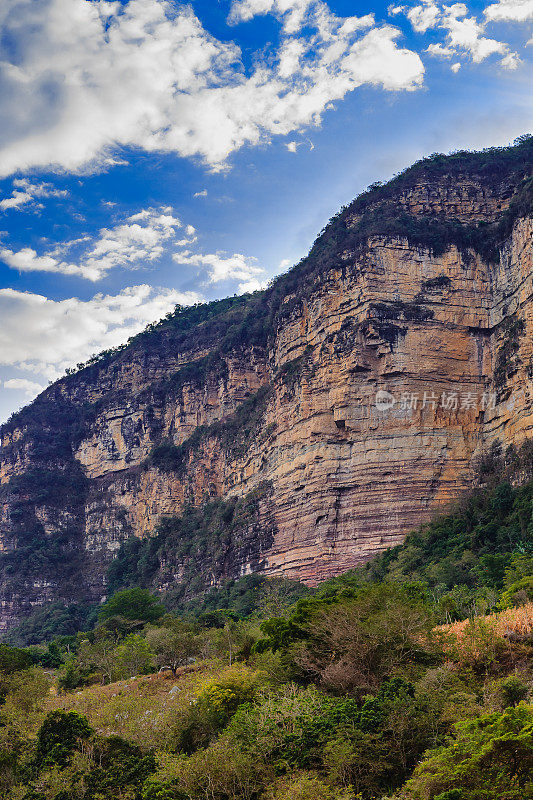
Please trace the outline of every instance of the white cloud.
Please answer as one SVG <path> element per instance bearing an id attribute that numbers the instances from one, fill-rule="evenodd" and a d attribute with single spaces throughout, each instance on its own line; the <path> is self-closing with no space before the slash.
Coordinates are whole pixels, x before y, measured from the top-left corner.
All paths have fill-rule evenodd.
<path id="1" fill-rule="evenodd" d="M 461 68 L 461 64 L 460 62 L 456 62 L 451 66 L 451 70 L 454 74 L 458 73 Z"/>
<path id="2" fill-rule="evenodd" d="M 403 6 L 390 9 L 391 14 L 405 13 L 415 30 L 420 33 L 424 33 L 431 29 L 436 30 L 440 29 L 446 32 L 444 43 L 431 43 L 426 50 L 431 55 L 448 58 L 462 54 L 468 54 L 474 63 L 480 63 L 490 56 L 496 54 L 502 56 L 500 63 L 505 69 L 515 69 L 520 62 L 517 53 L 511 51 L 506 43 L 484 36 L 487 22 L 479 22 L 474 16 L 470 16 L 467 6 L 463 3 L 457 3 L 446 5 L 429 0 L 423 2 L 409 9 Z M 501 0 L 510 4 L 515 0 Z"/>
<path id="3" fill-rule="evenodd" d="M 229 256 L 222 253 L 206 254 L 193 253 L 187 250 L 174 254 L 173 258 L 178 264 L 200 267 L 207 271 L 207 282 L 211 284 L 231 280 L 240 282 L 237 287 L 239 292 L 254 291 L 264 286 L 264 269 L 258 266 L 256 258 L 237 253 Z"/>
<path id="4" fill-rule="evenodd" d="M 38 294 L 22 292 L 11 289 L 0 289 L 0 364 L 18 368 L 50 380 L 59 377 L 67 367 L 71 367 L 103 349 L 119 345 L 141 330 L 149 323 L 161 318 L 178 304 L 190 304 L 200 299 L 196 293 L 162 289 L 157 290 L 147 285 L 127 287 L 116 295 L 96 295 L 86 302 L 74 297 L 59 301 L 55 301 Z M 29 380 L 16 378 L 4 384 L 7 388 L 30 390 Z"/>
<path id="5" fill-rule="evenodd" d="M 145 209 L 127 218 L 124 222 L 109 228 L 102 228 L 95 238 L 86 237 L 61 244 L 41 255 L 29 246 L 16 251 L 4 246 L 0 248 L 0 259 L 8 266 L 21 272 L 32 272 L 37 271 L 58 273 L 69 276 L 77 276 L 93 281 L 101 280 L 113 267 L 133 267 L 158 260 L 175 238 L 176 230 L 182 227 L 180 220 L 173 216 L 170 208 Z M 83 251 L 75 262 L 71 257 L 68 262 L 62 258 L 63 254 L 71 252 L 80 244 L 84 245 Z M 185 228 L 186 237 L 182 243 L 190 243 L 194 228 L 190 225 Z"/>
<path id="6" fill-rule="evenodd" d="M 284 272 L 292 266 L 293 262 L 289 259 L 282 259 L 279 264 L 278 269 L 278 273 L 280 273 Z"/>
<path id="7" fill-rule="evenodd" d="M 434 56 L 445 58 L 450 58 L 457 53 L 456 52 L 455 49 L 443 45 L 439 43 L 435 43 L 428 46 L 427 50 L 425 51 L 429 53 Z"/>
<path id="8" fill-rule="evenodd" d="M 434 28 L 440 16 L 440 10 L 434 3 L 429 2 L 424 5 L 420 5 L 410 9 L 407 13 L 407 16 L 416 32 L 422 33 L 426 32 L 429 28 Z"/>
<path id="9" fill-rule="evenodd" d="M 3 382 L 3 387 L 10 390 L 23 391 L 27 399 L 30 400 L 37 396 L 44 388 L 44 386 L 34 381 L 29 380 L 25 378 L 13 378 Z"/>
<path id="10" fill-rule="evenodd" d="M 316 4 L 314 0 L 233 0 L 229 18 L 229 23 L 236 23 L 249 20 L 258 15 L 272 13 L 284 18 L 284 30 L 289 33 L 295 33 L 302 25 L 310 8 Z"/>
<path id="11" fill-rule="evenodd" d="M 501 61 L 502 66 L 508 69 L 512 70 L 518 68 L 521 63 L 521 61 L 517 53 L 511 52 L 504 56 L 504 57 Z"/>
<path id="12" fill-rule="evenodd" d="M 109 269 L 120 266 L 134 265 L 143 262 L 153 262 L 162 256 L 167 242 L 173 239 L 177 228 L 182 227 L 181 222 L 166 210 L 146 209 L 129 217 L 125 223 L 113 227 L 100 230 L 98 238 L 83 258 L 83 269 L 102 278 Z"/>
<path id="13" fill-rule="evenodd" d="M 509 48 L 502 42 L 482 36 L 483 26 L 472 17 L 467 17 L 468 10 L 465 4 L 457 3 L 444 9 L 444 14 L 441 24 L 448 32 L 448 40 L 450 47 L 456 50 L 462 50 L 470 54 L 474 63 L 479 63 L 492 54 L 498 54 L 505 55 Z"/>
<path id="14" fill-rule="evenodd" d="M 209 194 L 205 188 L 204 190 L 202 190 L 193 194 L 193 198 L 198 198 L 205 197 Z"/>
<path id="15" fill-rule="evenodd" d="M 92 0 L 3 0 L 0 22 L 7 45 L 0 54 L 0 112 L 4 123 L 0 132 L 0 175 L 43 165 L 73 171 L 116 163 L 111 154 L 115 148 L 134 146 L 150 151 L 172 151 L 186 157 L 200 156 L 211 168 L 220 168 L 233 151 L 317 123 L 331 102 L 368 83 L 389 90 L 414 90 L 422 84 L 424 71 L 419 55 L 397 44 L 400 31 L 388 25 L 375 26 L 373 16 L 338 18 L 322 0 L 247 0 L 232 5 L 231 22 L 243 21 L 258 13 L 276 13 L 283 22 L 278 52 L 258 53 L 253 69 L 245 71 L 239 49 L 234 43 L 219 41 L 205 30 L 189 5 L 176 5 L 168 0 L 130 0 L 124 3 Z"/>
<path id="16" fill-rule="evenodd" d="M 49 255 L 45 255 L 39 256 L 34 249 L 27 247 L 14 251 L 6 247 L 0 247 L 0 260 L 4 262 L 7 266 L 20 272 L 45 272 L 60 273 L 66 275 L 83 277 L 92 280 L 97 280 L 102 276 L 99 272 L 94 270 L 88 269 L 82 266 L 66 262 Z"/>
<path id="17" fill-rule="evenodd" d="M 23 205 L 32 204 L 36 198 L 64 197 L 68 194 L 66 190 L 58 190 L 51 184 L 46 182 L 32 183 L 26 178 L 13 180 L 13 187 L 11 196 L 0 200 L 0 209 L 5 210 L 13 208 L 19 208 Z"/>
<path id="18" fill-rule="evenodd" d="M 487 20 L 492 21 L 504 21 L 525 22 L 533 19 L 533 0 L 499 0 L 499 2 L 490 5 L 484 10 L 484 14 Z"/>

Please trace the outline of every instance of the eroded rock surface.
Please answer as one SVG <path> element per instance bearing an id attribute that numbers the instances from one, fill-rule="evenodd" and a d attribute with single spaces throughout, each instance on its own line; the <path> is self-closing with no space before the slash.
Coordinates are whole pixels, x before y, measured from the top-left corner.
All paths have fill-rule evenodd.
<path id="1" fill-rule="evenodd" d="M 221 539 L 222 556 L 214 569 L 208 555 L 195 566 L 207 584 L 258 569 L 314 582 L 345 570 L 400 542 L 407 532 L 470 485 L 474 458 L 494 441 L 519 444 L 533 432 L 533 219 L 523 203 L 510 215 L 532 169 L 530 165 L 490 174 L 451 169 L 435 177 L 416 174 L 382 199 L 379 190 L 328 227 L 309 258 L 264 294 L 228 302 L 185 324 L 180 313 L 134 340 L 128 347 L 55 384 L 3 428 L 0 467 L 0 547 L 3 552 L 2 626 L 8 626 L 31 607 L 51 600 L 96 599 L 105 595 L 105 568 L 125 538 L 152 536 L 161 518 L 213 500 L 244 498 L 265 485 L 249 521 L 242 522 L 238 542 Z M 167 566 L 160 588 L 167 589 L 190 573 L 190 554 Z M 402 234 L 384 224 L 379 234 L 380 213 L 389 220 L 393 204 L 415 227 Z M 492 236 L 503 218 L 509 222 L 504 238 L 496 243 L 496 257 L 488 257 L 481 230 Z M 436 225 L 448 241 L 428 245 L 420 220 Z"/>

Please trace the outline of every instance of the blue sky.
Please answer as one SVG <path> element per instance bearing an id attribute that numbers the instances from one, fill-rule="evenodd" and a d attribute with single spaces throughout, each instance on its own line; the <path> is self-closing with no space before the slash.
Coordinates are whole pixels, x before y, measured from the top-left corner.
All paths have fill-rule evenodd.
<path id="1" fill-rule="evenodd" d="M 0 365 L 0 420 L 6 418 L 65 370 L 102 349 L 120 343 L 179 303 L 194 302 L 258 288 L 302 257 L 321 228 L 336 211 L 374 180 L 385 179 L 429 152 L 505 144 L 533 129 L 533 0 L 502 0 L 448 5 L 435 1 L 386 4 L 325 0 L 198 0 L 186 4 L 162 0 L 4 0 L 0 9 Z"/>

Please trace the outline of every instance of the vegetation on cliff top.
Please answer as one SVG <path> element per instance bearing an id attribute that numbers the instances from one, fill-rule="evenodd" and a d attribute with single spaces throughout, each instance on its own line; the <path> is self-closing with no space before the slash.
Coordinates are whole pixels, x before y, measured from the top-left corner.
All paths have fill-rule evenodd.
<path id="1" fill-rule="evenodd" d="M 344 262 L 341 257 L 344 251 L 356 252 L 365 247 L 369 237 L 378 236 L 407 238 L 411 244 L 429 249 L 438 254 L 453 244 L 465 251 L 472 249 L 489 260 L 497 258 L 498 250 L 510 233 L 517 218 L 531 214 L 533 206 L 533 136 L 526 135 L 516 140 L 515 146 L 488 148 L 479 152 L 461 151 L 447 155 L 434 154 L 417 162 L 386 183 L 375 183 L 331 218 L 314 243 L 308 255 L 287 273 L 276 279 L 266 290 L 184 308 L 179 305 L 161 321 L 150 325 L 123 345 L 96 355 L 63 380 L 68 386 L 73 378 L 89 383 L 97 378 L 99 369 L 108 365 L 113 360 L 128 359 L 128 352 L 142 353 L 147 362 L 151 356 L 165 354 L 171 346 L 174 351 L 210 349 L 222 354 L 241 348 L 263 347 L 274 334 L 279 321 L 292 307 L 285 302 L 288 296 L 303 297 L 317 278 L 333 267 L 340 268 Z M 415 217 L 398 209 L 394 199 L 420 182 L 440 181 L 443 177 L 451 184 L 464 178 L 477 180 L 488 189 L 501 192 L 511 200 L 508 211 L 502 213 L 498 222 L 493 224 L 482 221 L 466 225 L 450 217 Z M 40 413 L 43 398 L 60 400 L 50 388 L 3 427 L 12 430 L 21 413 L 30 418 Z"/>

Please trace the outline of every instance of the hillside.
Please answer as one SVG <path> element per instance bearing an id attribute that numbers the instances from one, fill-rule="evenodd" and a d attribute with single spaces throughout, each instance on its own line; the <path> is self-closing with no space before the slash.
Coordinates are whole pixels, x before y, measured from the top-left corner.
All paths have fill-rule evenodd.
<path id="1" fill-rule="evenodd" d="M 301 579 L 310 584 L 348 570 L 401 541 L 407 533 L 471 484 L 473 467 L 494 442 L 519 446 L 531 432 L 533 356 L 532 259 L 533 138 L 524 138 L 515 147 L 426 158 L 384 185 L 375 185 L 336 215 L 318 237 L 307 258 L 263 292 L 176 311 L 114 352 L 103 353 L 56 383 L 2 427 L 0 458 L 0 560 L 1 626 L 7 629 L 36 605 L 54 601 L 98 601 L 107 594 L 106 570 L 123 543 L 134 554 L 139 538 L 155 535 L 152 558 L 163 538 L 173 544 L 154 563 L 153 587 L 190 597 L 219 582 L 256 571 Z"/>
<path id="2" fill-rule="evenodd" d="M 6 800 L 112 800 L 117 797 L 135 800 L 411 800 L 526 800 L 532 793 L 533 721 L 531 658 L 533 603 L 490 616 L 436 629 L 427 597 L 416 584 L 377 584 L 365 587 L 353 585 L 298 604 L 281 618 L 259 620 L 208 628 L 156 613 L 146 594 L 137 608 L 136 632 L 119 631 L 117 616 L 109 616 L 112 610 L 128 614 L 133 595 L 116 596 L 113 608 L 104 606 L 96 630 L 55 642 L 59 670 L 30 665 L 27 651 L 0 646 L 0 791 Z M 174 658 L 173 670 L 164 667 Z"/>

